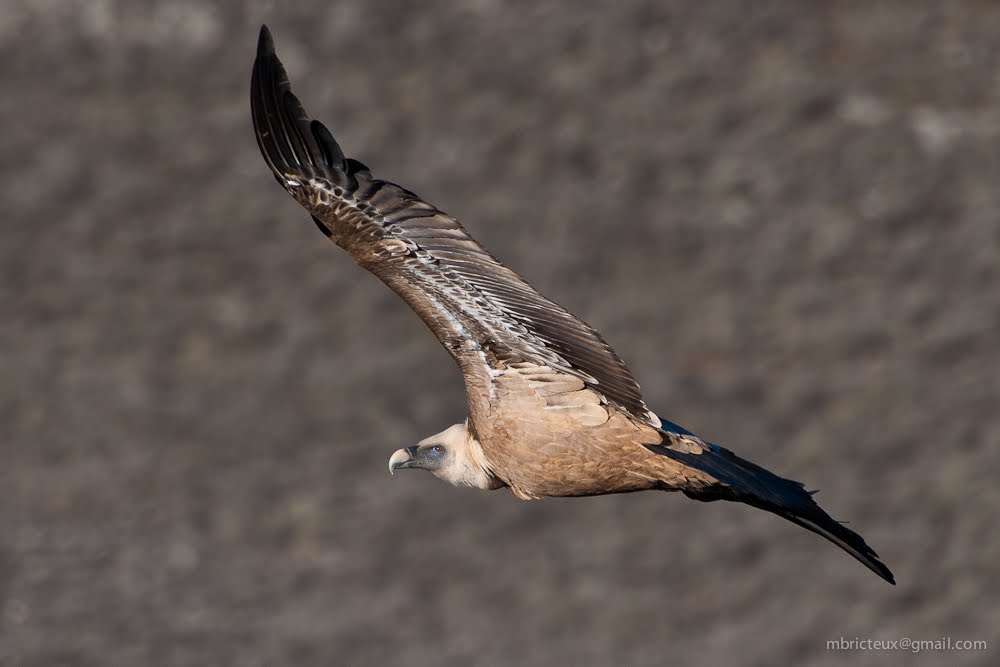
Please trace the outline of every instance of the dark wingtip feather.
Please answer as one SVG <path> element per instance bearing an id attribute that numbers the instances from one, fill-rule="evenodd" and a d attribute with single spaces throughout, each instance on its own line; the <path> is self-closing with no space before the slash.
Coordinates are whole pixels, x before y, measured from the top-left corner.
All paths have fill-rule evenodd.
<path id="1" fill-rule="evenodd" d="M 324 160 L 327 166 L 333 168 L 341 167 L 344 163 L 346 158 L 340 146 L 326 126 L 318 120 L 311 120 L 310 128 L 323 154 Z"/>
<path id="2" fill-rule="evenodd" d="M 259 58 L 263 56 L 275 53 L 273 39 L 271 34 L 266 24 L 262 24 L 260 29 L 257 50 L 257 57 Z"/>
<path id="3" fill-rule="evenodd" d="M 288 175 L 335 178 L 337 171 L 343 168 L 344 154 L 327 129 L 320 123 L 311 119 L 296 96 L 292 93 L 287 73 L 276 53 L 273 39 L 267 27 L 262 25 L 259 35 L 256 58 L 254 62 L 251 85 L 251 113 L 257 142 L 265 160 L 279 181 L 285 184 Z"/>

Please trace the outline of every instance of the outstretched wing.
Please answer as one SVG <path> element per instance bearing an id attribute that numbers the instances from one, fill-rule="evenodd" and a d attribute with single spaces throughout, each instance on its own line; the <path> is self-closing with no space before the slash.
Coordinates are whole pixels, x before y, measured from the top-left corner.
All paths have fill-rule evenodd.
<path id="1" fill-rule="evenodd" d="M 321 231 L 352 255 L 356 262 L 379 277 L 417 312 L 459 364 L 468 385 L 486 386 L 497 369 L 514 362 L 537 362 L 579 378 L 614 406 L 647 423 L 659 425 L 657 417 L 646 409 L 637 382 L 620 358 L 594 329 L 539 293 L 479 245 L 457 221 L 413 193 L 390 182 L 374 178 L 366 166 L 346 156 L 325 126 L 309 118 L 290 87 L 287 75 L 275 52 L 270 32 L 262 26 L 252 77 L 251 100 L 253 123 L 260 150 L 279 183 L 310 212 Z"/>

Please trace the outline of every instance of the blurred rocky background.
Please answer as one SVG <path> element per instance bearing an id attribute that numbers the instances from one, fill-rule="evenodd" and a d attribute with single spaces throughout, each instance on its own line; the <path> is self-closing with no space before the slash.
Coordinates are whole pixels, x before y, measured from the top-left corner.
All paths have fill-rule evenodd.
<path id="1" fill-rule="evenodd" d="M 1000 452 L 1000 4 L 993 2 L 582 2 L 166 2 L 2 0 L 0 4 L 0 229 L 0 665 L 605 665 L 847 663 L 995 664 L 1000 610 Z M 759 510 L 662 494 L 532 502 L 448 487 L 425 474 L 387 475 L 388 454 L 465 417 L 463 387 L 450 359 L 402 302 L 325 239 L 271 177 L 254 145 L 247 92 L 258 29 L 268 22 L 304 106 L 330 126 L 348 153 L 454 214 L 491 250 L 545 293 L 599 328 L 634 369 L 654 411 L 820 492 L 822 505 L 864 535 L 894 570 L 900 585 L 891 588 L 827 542 Z M 989 652 L 920 653 L 826 650 L 831 639 L 940 639 L 988 639 Z"/>

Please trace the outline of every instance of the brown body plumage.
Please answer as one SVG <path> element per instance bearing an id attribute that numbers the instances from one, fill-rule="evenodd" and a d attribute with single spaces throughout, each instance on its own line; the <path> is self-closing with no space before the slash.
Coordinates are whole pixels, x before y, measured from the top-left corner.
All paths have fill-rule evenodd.
<path id="1" fill-rule="evenodd" d="M 279 183 L 308 211 L 323 232 L 406 301 L 448 350 L 464 374 L 469 419 L 392 455 L 389 468 L 423 467 L 449 483 L 487 489 L 506 487 L 519 498 L 594 495 L 655 489 L 680 491 L 697 500 L 735 500 L 771 511 L 831 540 L 889 582 L 893 576 L 862 538 L 827 516 L 803 488 L 659 418 L 645 406 L 637 382 L 621 359 L 594 329 L 542 295 L 480 246 L 457 221 L 400 186 L 374 178 L 366 166 L 347 157 L 324 125 L 309 118 L 292 92 L 267 29 L 262 27 L 251 87 L 252 116 L 260 150 Z"/>
<path id="2" fill-rule="evenodd" d="M 646 445 L 659 445 L 670 435 L 602 402 L 600 394 L 575 378 L 532 363 L 516 363 L 503 366 L 493 382 L 494 400 L 479 400 L 470 413 L 469 422 L 481 443 L 490 469 L 520 498 L 536 498 L 551 496 L 592 495 L 653 489 L 674 490 L 709 485 L 715 481 L 700 471 L 651 451 Z"/>

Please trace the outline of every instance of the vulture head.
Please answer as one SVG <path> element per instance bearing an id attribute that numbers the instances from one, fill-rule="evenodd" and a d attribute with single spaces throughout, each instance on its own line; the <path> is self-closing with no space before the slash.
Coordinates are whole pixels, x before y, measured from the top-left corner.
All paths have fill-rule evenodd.
<path id="1" fill-rule="evenodd" d="M 440 479 L 456 486 L 467 486 L 484 489 L 496 489 L 503 485 L 489 471 L 479 444 L 469 432 L 465 423 L 460 423 L 452 426 L 438 434 L 426 438 L 416 445 L 397 450 L 389 459 L 389 470 L 392 474 L 398 469 L 422 469 L 427 470 Z"/>

